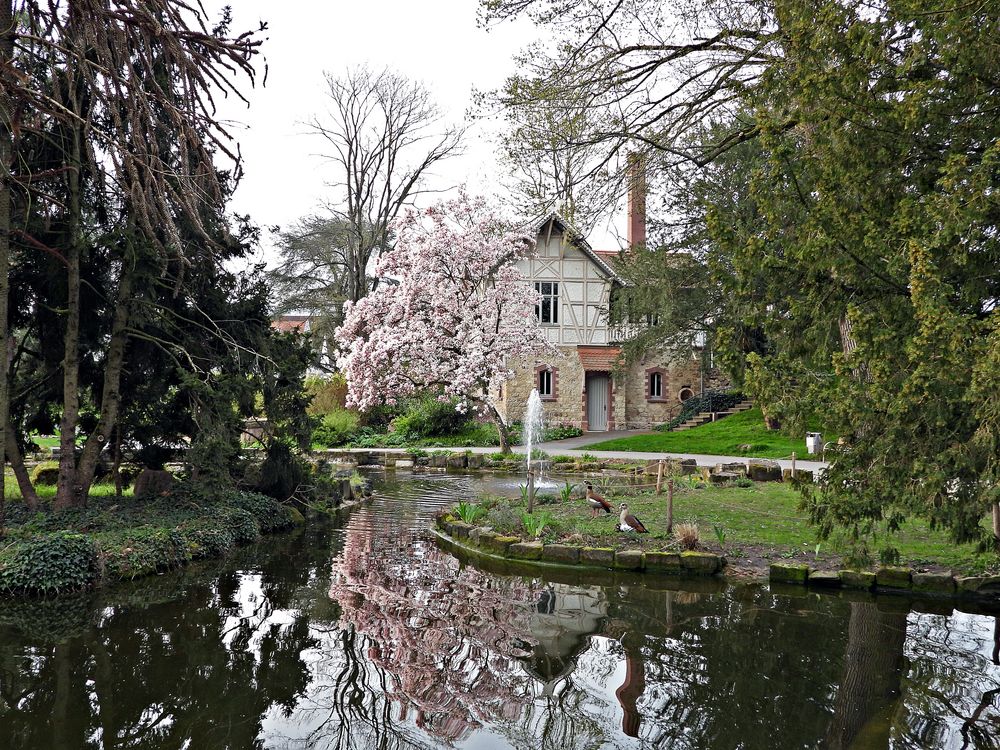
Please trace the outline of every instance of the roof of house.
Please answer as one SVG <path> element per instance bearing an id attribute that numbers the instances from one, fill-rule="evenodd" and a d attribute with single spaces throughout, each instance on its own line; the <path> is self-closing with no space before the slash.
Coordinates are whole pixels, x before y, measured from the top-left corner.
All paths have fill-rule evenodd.
<path id="1" fill-rule="evenodd" d="M 293 332 L 304 332 L 308 330 L 308 325 L 310 321 L 310 316 L 302 315 L 282 315 L 271 322 L 271 327 L 284 333 Z"/>
<path id="2" fill-rule="evenodd" d="M 584 370 L 597 371 L 613 371 L 622 353 L 621 347 L 612 346 L 578 346 L 578 355 Z"/>
<path id="3" fill-rule="evenodd" d="M 567 220 L 559 212 L 553 211 L 536 224 L 535 231 L 539 234 L 550 221 L 560 228 L 566 238 L 579 249 L 604 273 L 612 279 L 620 283 L 624 283 L 604 257 L 610 258 L 617 255 L 617 251 L 597 251 L 592 248 L 584 236 Z"/>

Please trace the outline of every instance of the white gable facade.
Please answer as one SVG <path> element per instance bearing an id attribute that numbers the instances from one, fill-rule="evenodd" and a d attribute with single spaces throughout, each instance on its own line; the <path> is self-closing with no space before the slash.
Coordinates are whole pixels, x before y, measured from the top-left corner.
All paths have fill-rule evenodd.
<path id="1" fill-rule="evenodd" d="M 552 359 L 511 363 L 516 374 L 495 397 L 498 409 L 508 422 L 521 420 L 532 388 L 538 389 L 543 402 L 547 426 L 570 425 L 593 432 L 652 427 L 670 420 L 679 412 L 681 401 L 699 391 L 701 378 L 698 358 L 675 361 L 655 358 L 640 362 L 622 361 L 621 333 L 609 325 L 607 317 L 612 289 L 622 283 L 613 270 L 613 254 L 598 253 L 562 218 L 554 213 L 538 226 L 535 256 L 523 260 L 517 265 L 542 298 L 535 311 L 545 335 L 556 347 L 559 354 Z"/>

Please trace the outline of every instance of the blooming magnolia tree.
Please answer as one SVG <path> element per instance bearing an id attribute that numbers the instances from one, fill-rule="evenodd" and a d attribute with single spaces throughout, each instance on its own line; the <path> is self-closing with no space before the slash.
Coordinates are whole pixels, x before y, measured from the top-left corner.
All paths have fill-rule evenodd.
<path id="1" fill-rule="evenodd" d="M 437 204 L 423 212 L 411 210 L 395 223 L 396 247 L 378 260 L 377 275 L 384 280 L 368 297 L 345 307 L 345 322 L 335 333 L 339 349 L 338 364 L 348 381 L 347 405 L 364 410 L 427 390 L 438 390 L 441 399 L 458 399 L 458 409 L 473 409 L 491 417 L 499 430 L 502 451 L 509 451 L 507 426 L 489 397 L 514 375 L 509 365 L 513 359 L 536 356 L 551 349 L 537 325 L 534 309 L 538 297 L 514 264 L 534 250 L 534 239 L 514 230 L 486 200 L 461 193 L 457 198 Z"/>

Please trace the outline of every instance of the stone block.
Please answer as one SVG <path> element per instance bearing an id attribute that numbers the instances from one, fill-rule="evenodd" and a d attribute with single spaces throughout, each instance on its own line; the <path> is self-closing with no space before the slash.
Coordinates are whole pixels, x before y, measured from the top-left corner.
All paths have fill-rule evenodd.
<path id="1" fill-rule="evenodd" d="M 792 477 L 792 472 L 790 468 L 782 469 L 782 480 L 787 482 L 808 483 L 813 483 L 814 479 L 813 471 L 809 470 L 797 469 L 795 478 Z"/>
<path id="2" fill-rule="evenodd" d="M 715 472 L 710 475 L 710 480 L 712 484 L 724 484 L 734 482 L 743 475 L 732 472 Z"/>
<path id="3" fill-rule="evenodd" d="M 682 565 L 679 553 L 663 552 L 647 552 L 645 555 L 645 567 L 648 571 L 671 573 L 675 574 L 680 573 L 682 569 Z"/>
<path id="4" fill-rule="evenodd" d="M 614 558 L 615 556 L 613 548 L 601 548 L 583 547 L 580 551 L 580 563 L 582 564 L 605 567 L 614 567 Z"/>
<path id="5" fill-rule="evenodd" d="M 541 559 L 548 562 L 553 562 L 567 564 L 577 564 L 580 557 L 580 548 L 576 546 L 557 544 L 547 544 L 543 546 Z"/>
<path id="6" fill-rule="evenodd" d="M 911 586 L 911 569 L 902 567 L 881 567 L 876 572 L 876 585 L 881 588 L 898 589 L 909 589 Z"/>
<path id="7" fill-rule="evenodd" d="M 457 539 L 469 539 L 473 528 L 470 524 L 462 521 L 455 521 L 450 523 L 451 535 L 452 536 Z"/>
<path id="8" fill-rule="evenodd" d="M 539 542 L 521 542 L 517 543 L 512 543 L 507 549 L 508 556 L 515 559 L 528 560 L 540 560 L 543 550 L 543 545 Z"/>
<path id="9" fill-rule="evenodd" d="M 808 578 L 808 583 L 812 585 L 832 588 L 841 586 L 841 580 L 838 571 L 811 571 Z"/>
<path id="10" fill-rule="evenodd" d="M 722 557 L 711 553 L 692 551 L 686 551 L 679 554 L 682 567 L 686 572 L 698 575 L 713 575 L 721 570 L 722 566 Z"/>
<path id="11" fill-rule="evenodd" d="M 778 482 L 782 480 L 782 471 L 780 465 L 773 461 L 753 460 L 748 463 L 747 474 L 751 480 L 761 482 Z"/>
<path id="12" fill-rule="evenodd" d="M 954 578 L 950 574 L 936 573 L 926 573 L 914 572 L 911 577 L 913 589 L 917 591 L 932 593 L 950 594 L 954 593 L 956 586 Z"/>
<path id="13" fill-rule="evenodd" d="M 509 547 L 513 544 L 518 542 L 520 538 L 513 536 L 509 536 L 497 535 L 488 541 L 487 548 L 490 551 L 500 555 L 506 555 Z"/>
<path id="14" fill-rule="evenodd" d="M 614 566 L 616 569 L 629 570 L 642 570 L 644 563 L 644 556 L 642 550 L 623 550 L 615 552 L 614 561 Z"/>
<path id="15" fill-rule="evenodd" d="M 805 565 L 795 565 L 772 563 L 769 567 L 769 580 L 773 582 L 782 583 L 805 584 L 809 578 L 809 568 Z"/>
<path id="16" fill-rule="evenodd" d="M 429 466 L 433 468 L 445 468 L 448 464 L 449 455 L 445 454 L 434 454 L 428 457 L 429 461 Z"/>
<path id="17" fill-rule="evenodd" d="M 466 466 L 470 469 L 481 469 L 484 464 L 484 457 L 478 454 L 469 454 L 466 459 Z"/>
<path id="18" fill-rule="evenodd" d="M 479 529 L 475 543 L 482 548 L 487 550 L 492 549 L 493 541 L 499 536 L 496 532 L 489 529 Z"/>
<path id="19" fill-rule="evenodd" d="M 728 463 L 720 463 L 715 465 L 712 470 L 713 474 L 731 473 L 740 476 L 745 476 L 747 473 L 747 465 L 741 462 L 730 462 Z"/>
<path id="20" fill-rule="evenodd" d="M 447 456 L 446 463 L 446 467 L 450 469 L 463 469 L 467 468 L 467 456 L 464 454 L 454 454 Z"/>
<path id="21" fill-rule="evenodd" d="M 871 590 L 874 586 L 876 581 L 876 577 L 875 573 L 864 571 L 843 570 L 838 573 L 842 584 L 846 588 Z"/>
<path id="22" fill-rule="evenodd" d="M 414 461 L 410 459 L 404 459 L 400 458 L 395 460 L 395 469 L 410 469 L 414 467 Z"/>
<path id="23" fill-rule="evenodd" d="M 961 577 L 956 579 L 957 590 L 961 594 L 974 594 L 982 596 L 993 596 L 1000 597 L 1000 576 L 987 576 L 983 577 Z"/>

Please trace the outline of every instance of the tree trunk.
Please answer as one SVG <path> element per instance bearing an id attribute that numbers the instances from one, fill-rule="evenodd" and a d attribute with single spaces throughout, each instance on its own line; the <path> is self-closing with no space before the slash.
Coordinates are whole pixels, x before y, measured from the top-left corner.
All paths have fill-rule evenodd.
<path id="1" fill-rule="evenodd" d="M 8 317 L 9 290 L 11 207 L 10 180 L 10 169 L 13 147 L 13 132 L 11 118 L 11 101 L 7 92 L 0 88 L 0 536 L 4 535 L 5 521 L 5 476 L 9 402 L 8 368 L 9 362 Z M 12 69 L 14 34 L 12 0 L 0 0 L 0 68 Z"/>
<path id="2" fill-rule="evenodd" d="M 80 277 L 82 234 L 82 134 L 80 125 L 73 124 L 70 163 L 67 171 L 68 189 L 68 201 L 67 296 L 64 341 L 63 380 L 63 411 L 60 423 L 60 452 L 57 490 L 53 508 L 57 510 L 71 507 L 85 501 L 78 493 L 75 448 L 79 411 L 79 379 Z M 78 110 L 76 95 L 71 80 L 70 85 L 74 109 Z"/>
<path id="3" fill-rule="evenodd" d="M 101 453 L 108 443 L 112 430 L 116 427 L 121 399 L 119 389 L 123 367 L 129 317 L 129 305 L 131 294 L 132 273 L 126 261 L 119 284 L 118 297 L 113 317 L 111 337 L 106 358 L 98 424 L 85 442 L 77 471 L 76 484 L 81 501 L 85 499 L 93 482 L 94 475 Z"/>
<path id="4" fill-rule="evenodd" d="M 842 679 L 836 697 L 833 716 L 823 747 L 829 750 L 845 750 L 854 746 L 873 747 L 887 747 L 889 723 L 881 720 L 899 695 L 904 663 L 903 649 L 906 635 L 906 612 L 882 612 L 871 602 L 852 602 L 851 607 L 848 642 Z"/>
<path id="5" fill-rule="evenodd" d="M 495 406 L 489 404 L 490 415 L 498 431 L 501 452 L 505 454 L 512 453 L 507 426 Z"/>
<path id="6" fill-rule="evenodd" d="M 1000 502 L 992 504 L 992 523 L 994 539 L 997 546 L 1000 547 Z"/>
<path id="7" fill-rule="evenodd" d="M 30 510 L 35 511 L 40 507 L 40 499 L 32 483 L 18 446 L 12 425 L 8 424 L 5 441 L 6 452 L 10 462 L 23 499 Z"/>

